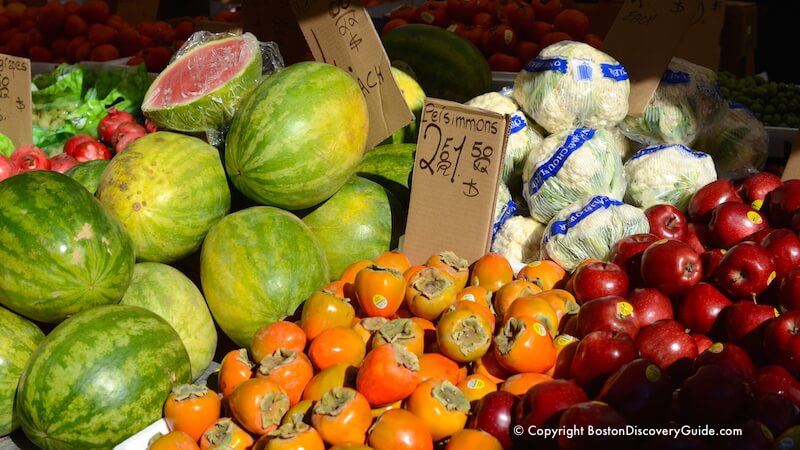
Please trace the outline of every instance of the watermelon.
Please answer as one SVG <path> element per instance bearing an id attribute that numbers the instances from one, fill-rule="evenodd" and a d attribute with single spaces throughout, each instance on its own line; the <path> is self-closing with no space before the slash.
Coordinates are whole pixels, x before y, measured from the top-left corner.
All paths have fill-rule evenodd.
<path id="1" fill-rule="evenodd" d="M 19 425 L 16 419 L 16 412 L 14 406 L 14 401 L 19 379 L 29 358 L 39 344 L 44 338 L 44 334 L 36 325 L 24 318 L 0 306 L 0 436 L 4 436 L 15 430 Z"/>
<path id="2" fill-rule="evenodd" d="M 98 159 L 84 162 L 76 165 L 64 173 L 77 181 L 93 194 L 96 192 L 101 175 L 111 160 Z"/>
<path id="3" fill-rule="evenodd" d="M 125 230 L 81 184 L 66 175 L 51 171 L 32 171 L 19 174 L 0 182 L 0 250 L 0 304 L 19 314 L 38 321 L 56 323 L 75 313 L 97 305 L 115 303 L 120 300 L 131 279 L 135 260 L 133 246 Z"/>
<path id="4" fill-rule="evenodd" d="M 173 385 L 191 382 L 189 358 L 178 334 L 164 319 L 144 308 L 125 305 L 103 305 L 84 311 L 64 321 L 51 331 L 32 354 L 19 382 L 16 403 L 20 425 L 26 436 L 40 448 L 66 450 L 109 449 L 160 418 L 164 403 Z"/>
<path id="5" fill-rule="evenodd" d="M 357 175 L 379 183 L 395 195 L 407 209 L 409 202 L 411 173 L 414 166 L 416 144 L 404 143 L 406 144 L 387 144 L 378 146 L 366 153 L 356 171 Z"/>
<path id="6" fill-rule="evenodd" d="M 132 280 L 120 303 L 145 308 L 164 318 L 178 333 L 187 350 L 191 364 L 192 380 L 202 375 L 213 359 L 217 344 L 217 332 L 204 298 L 194 283 L 185 275 L 178 270 L 166 264 L 151 262 L 143 262 L 135 264 Z"/>
<path id="7" fill-rule="evenodd" d="M 197 250 L 209 228 L 226 214 L 230 207 L 231 197 L 218 149 L 198 138 L 171 132 L 156 132 L 141 137 L 114 158 L 103 173 L 96 194 L 101 203 L 124 225 L 132 239 L 138 260 L 168 263 L 186 256 Z"/>
<path id="8" fill-rule="evenodd" d="M 490 91 L 492 82 L 492 74 L 486 59 L 476 46 L 462 37 L 437 26 L 425 24 L 409 24 L 391 30 L 380 38 L 392 65 L 408 73 L 415 78 L 427 96 L 463 103 L 472 98 Z"/>
<path id="9" fill-rule="evenodd" d="M 261 204 L 292 210 L 298 210 L 317 205 L 335 193 L 354 172 L 365 150 L 369 120 L 366 102 L 356 81 L 345 70 L 320 62 L 301 62 L 290 66 L 266 78 L 247 98 L 236 113 L 226 139 L 225 166 L 234 186 L 245 195 Z"/>
<path id="10" fill-rule="evenodd" d="M 154 80 L 145 95 L 141 108 L 144 114 L 162 129 L 190 132 L 203 132 L 220 130 L 230 121 L 242 98 L 256 86 L 262 77 L 262 54 L 257 40 L 252 34 L 245 34 L 198 42 L 172 61 Z"/>
<path id="11" fill-rule="evenodd" d="M 241 347 L 249 347 L 253 336 L 258 328 L 291 315 L 304 299 L 329 281 L 325 254 L 311 230 L 293 214 L 275 207 L 255 206 L 228 215 L 211 228 L 201 248 L 200 263 L 201 285 L 213 317 L 225 334 Z"/>
<path id="12" fill-rule="evenodd" d="M 392 134 L 384 143 L 417 143 L 419 122 L 421 118 L 421 114 L 425 99 L 425 94 L 417 81 L 407 73 L 395 67 L 391 67 L 392 74 L 401 92 L 405 102 L 415 117 L 414 121 Z"/>
<path id="13" fill-rule="evenodd" d="M 354 176 L 335 194 L 312 212 L 302 219 L 318 239 L 325 253 L 332 278 L 338 279 L 345 268 L 352 262 L 362 259 L 371 259 L 383 252 L 391 249 L 392 229 L 392 211 L 388 192 L 381 185 L 364 178 Z"/>

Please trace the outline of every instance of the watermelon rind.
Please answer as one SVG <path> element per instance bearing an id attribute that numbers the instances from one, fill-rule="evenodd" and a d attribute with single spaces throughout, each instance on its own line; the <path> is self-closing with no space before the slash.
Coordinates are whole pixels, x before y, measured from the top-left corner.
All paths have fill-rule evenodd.
<path id="1" fill-rule="evenodd" d="M 25 317 L 42 322 L 57 323 L 69 316 L 94 306 L 119 302 L 130 282 L 135 261 L 133 245 L 123 226 L 79 183 L 66 175 L 52 171 L 32 171 L 19 174 L 0 182 L 0 250 L 0 304 Z"/>
<path id="2" fill-rule="evenodd" d="M 66 175 L 76 180 L 87 189 L 90 193 L 95 194 L 102 174 L 110 161 L 106 159 L 96 159 L 77 164 L 64 173 Z"/>
<path id="3" fill-rule="evenodd" d="M 186 52 L 169 64 L 154 80 L 145 95 L 141 108 L 143 113 L 161 128 L 186 132 L 207 132 L 223 129 L 231 120 L 242 98 L 257 85 L 262 76 L 262 54 L 257 40 L 251 33 L 208 41 Z M 229 80 L 219 87 L 198 97 L 196 92 L 186 92 L 195 99 L 187 103 L 161 106 L 158 97 L 165 93 L 170 94 L 172 89 L 180 89 L 180 86 L 166 86 L 164 80 L 174 70 L 186 70 L 186 77 L 193 76 L 188 72 L 209 74 L 220 73 L 220 69 L 235 64 L 242 65 L 241 70 Z M 249 55 L 243 52 L 227 53 L 213 50 L 233 39 L 244 41 L 250 50 Z M 209 52 L 209 59 L 203 62 L 201 67 L 184 67 L 185 61 L 195 57 L 202 52 Z"/>
<path id="4" fill-rule="evenodd" d="M 326 257 L 317 239 L 309 228 L 293 214 L 275 207 L 255 206 L 228 215 L 211 228 L 201 248 L 200 271 L 202 289 L 213 317 L 225 334 L 241 347 L 249 347 L 252 337 L 260 326 L 280 320 L 293 314 L 302 301 L 329 281 Z"/>
<path id="5" fill-rule="evenodd" d="M 224 216 L 230 209 L 231 197 L 220 155 L 217 149 L 199 138 L 171 132 L 155 132 L 139 138 L 113 159 L 102 175 L 96 196 L 111 214 L 122 223 L 132 239 L 138 261 L 173 262 L 198 250 L 205 235 L 212 225 Z"/>
<path id="6" fill-rule="evenodd" d="M 197 379 L 204 372 L 211 362 L 216 351 L 218 337 L 214 323 L 205 300 L 197 286 L 183 273 L 169 265 L 152 262 L 143 262 L 135 264 L 132 280 L 119 304 L 143 307 L 159 315 L 172 325 L 181 338 L 189 355 L 191 365 L 192 379 Z"/>
<path id="7" fill-rule="evenodd" d="M 47 335 L 31 356 L 20 380 L 16 400 L 18 415 L 22 430 L 35 445 L 46 450 L 72 450 L 109 449 L 161 417 L 164 403 L 173 385 L 191 382 L 189 357 L 178 334 L 163 318 L 144 308 L 125 305 L 104 305 L 79 313 L 61 323 Z"/>
<path id="8" fill-rule="evenodd" d="M 15 395 L 20 377 L 29 358 L 45 336 L 38 326 L 24 318 L 0 306 L 0 436 L 5 436 L 18 428 L 19 424 L 16 418 L 14 403 Z"/>
<path id="9" fill-rule="evenodd" d="M 335 193 L 353 173 L 365 150 L 369 125 L 369 119 L 366 101 L 357 83 L 349 73 L 335 66 L 319 62 L 308 61 L 294 64 L 267 77 L 248 96 L 237 111 L 226 138 L 225 155 L 225 168 L 234 186 L 242 193 L 260 204 L 291 210 L 299 210 L 317 205 Z"/>

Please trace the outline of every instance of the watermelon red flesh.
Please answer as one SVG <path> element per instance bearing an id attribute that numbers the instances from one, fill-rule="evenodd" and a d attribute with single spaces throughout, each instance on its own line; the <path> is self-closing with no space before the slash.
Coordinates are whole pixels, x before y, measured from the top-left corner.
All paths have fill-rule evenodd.
<path id="1" fill-rule="evenodd" d="M 66 450 L 109 449 L 161 417 L 163 406 L 173 384 L 190 382 L 190 365 L 188 356 L 179 336 L 165 320 L 144 308 L 124 305 L 105 305 L 88 310 L 74 316 L 57 326 L 34 351 L 20 380 L 16 403 L 21 426 L 27 437 L 40 448 Z"/>
<path id="2" fill-rule="evenodd" d="M 93 306 L 118 302 L 129 284 L 133 271 L 134 253 L 132 244 L 124 229 L 81 184 L 65 175 L 50 171 L 33 171 L 16 175 L 0 183 L 0 259 L 0 304 L 26 317 L 43 322 L 56 323 L 73 314 Z"/>
<path id="3" fill-rule="evenodd" d="M 19 426 L 14 407 L 14 401 L 19 379 L 29 358 L 39 344 L 44 338 L 44 334 L 35 324 L 20 316 L 0 306 L 0 436 L 7 435 Z"/>

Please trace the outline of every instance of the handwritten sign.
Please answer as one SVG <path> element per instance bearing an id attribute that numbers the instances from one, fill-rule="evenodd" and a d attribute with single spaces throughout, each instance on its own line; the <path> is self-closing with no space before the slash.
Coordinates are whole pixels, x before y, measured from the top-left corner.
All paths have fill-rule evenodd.
<path id="1" fill-rule="evenodd" d="M 677 56 L 699 65 L 710 68 L 714 70 L 718 69 L 721 55 L 720 38 L 724 23 L 726 0 L 702 0 L 700 11 L 696 19 L 692 21 L 685 34 L 683 40 L 676 53 Z"/>
<path id="2" fill-rule="evenodd" d="M 701 10 L 701 0 L 626 0 L 623 5 L 605 39 L 603 50 L 621 62 L 628 72 L 631 82 L 631 89 L 628 114 L 640 117 L 651 99 L 665 70 L 671 59 L 676 53 L 690 24 L 697 18 Z"/>
<path id="3" fill-rule="evenodd" d="M 369 15 L 360 0 L 290 0 L 291 4 L 305 38 L 316 60 L 335 65 L 347 71 L 356 79 L 367 101 L 369 112 L 370 127 L 367 145 L 371 148 L 414 119 L 391 73 L 390 63 Z"/>
<path id="4" fill-rule="evenodd" d="M 33 144 L 32 129 L 32 107 L 30 63 L 29 59 L 0 54 L 0 132 L 9 137 L 16 147 L 29 145 Z"/>
<path id="5" fill-rule="evenodd" d="M 411 185 L 411 194 L 403 250 L 414 264 L 424 262 L 430 255 L 449 250 L 472 262 L 488 251 L 501 169 L 508 132 L 508 116 L 444 100 L 427 98 L 422 113 Z"/>

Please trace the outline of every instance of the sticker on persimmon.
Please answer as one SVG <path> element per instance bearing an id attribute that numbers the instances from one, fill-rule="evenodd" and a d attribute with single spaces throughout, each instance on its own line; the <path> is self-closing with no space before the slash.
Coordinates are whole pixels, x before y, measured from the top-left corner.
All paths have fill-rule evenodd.
<path id="1" fill-rule="evenodd" d="M 468 293 L 464 295 L 463 296 L 461 299 L 462 301 L 466 301 L 475 302 L 475 298 L 474 294 Z"/>
<path id="2" fill-rule="evenodd" d="M 764 221 L 762 217 L 758 212 L 754 211 L 750 211 L 747 213 L 747 217 L 755 224 L 760 224 Z"/>
<path id="3" fill-rule="evenodd" d="M 534 332 L 540 336 L 544 336 L 548 334 L 547 330 L 545 328 L 542 324 L 537 322 L 533 326 Z"/>
<path id="4" fill-rule="evenodd" d="M 486 385 L 484 381 L 482 380 L 473 378 L 467 382 L 467 387 L 470 389 L 483 389 Z"/>
<path id="5" fill-rule="evenodd" d="M 373 296 L 372 301 L 373 305 L 380 309 L 384 309 L 388 306 L 388 302 L 387 298 L 379 294 L 377 294 Z"/>

